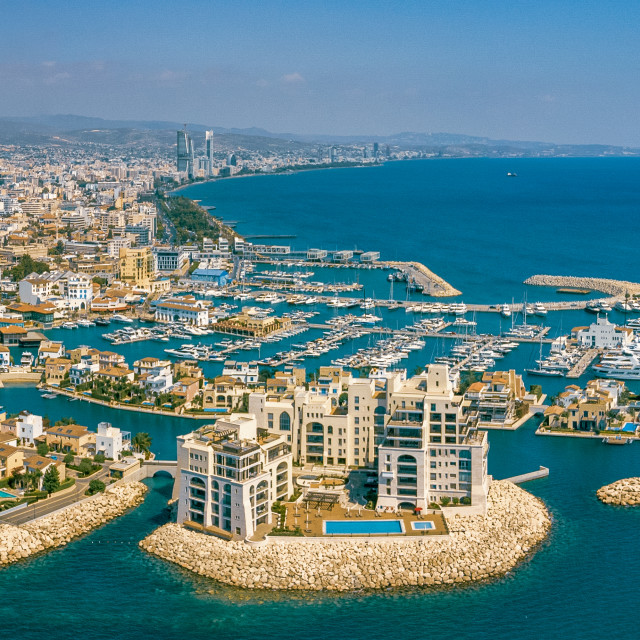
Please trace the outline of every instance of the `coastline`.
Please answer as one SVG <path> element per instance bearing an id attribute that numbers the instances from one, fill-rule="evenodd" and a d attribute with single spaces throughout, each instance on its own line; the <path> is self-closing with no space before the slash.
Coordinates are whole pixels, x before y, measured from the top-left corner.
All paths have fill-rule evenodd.
<path id="1" fill-rule="evenodd" d="M 66 544 L 72 540 L 97 528 L 142 503 L 145 494 L 148 490 L 146 486 L 138 481 L 108 486 L 104 491 L 81 501 L 22 525 L 0 524 L 0 566 L 11 564 L 34 555 Z"/>
<path id="2" fill-rule="evenodd" d="M 172 195 L 187 188 L 203 184 L 213 183 L 233 179 L 260 177 L 271 177 L 281 175 L 283 176 L 292 175 L 304 172 L 347 169 L 352 169 L 376 167 L 382 166 L 388 162 L 396 162 L 392 160 L 385 160 L 384 162 L 365 164 L 356 164 L 348 166 L 327 166 L 303 168 L 304 167 L 288 169 L 286 171 L 272 172 L 251 173 L 239 175 L 234 175 L 223 177 L 211 177 L 207 179 L 189 182 L 167 192 L 168 195 Z"/>

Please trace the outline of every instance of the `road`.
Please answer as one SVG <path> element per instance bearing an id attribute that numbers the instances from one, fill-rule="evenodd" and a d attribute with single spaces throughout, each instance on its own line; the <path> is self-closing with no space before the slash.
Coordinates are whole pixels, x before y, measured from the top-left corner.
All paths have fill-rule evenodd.
<path id="1" fill-rule="evenodd" d="M 59 496 L 55 494 L 49 498 L 40 501 L 17 511 L 4 515 L 0 514 L 0 524 L 7 524 L 20 525 L 42 516 L 46 515 L 64 507 L 68 506 L 86 497 L 84 494 L 88 487 L 90 482 L 95 479 L 99 479 L 106 483 L 109 472 L 109 468 L 106 464 L 102 470 L 84 479 L 77 479 L 74 490 Z"/>

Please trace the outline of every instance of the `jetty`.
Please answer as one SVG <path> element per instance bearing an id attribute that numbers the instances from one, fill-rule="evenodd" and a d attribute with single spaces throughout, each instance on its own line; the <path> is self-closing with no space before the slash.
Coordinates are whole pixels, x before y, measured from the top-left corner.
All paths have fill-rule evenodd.
<path id="1" fill-rule="evenodd" d="M 519 484 L 549 476 L 549 469 L 541 465 L 538 470 L 523 474 L 518 475 L 505 479 L 505 481 L 508 481 L 514 484 Z"/>
<path id="2" fill-rule="evenodd" d="M 424 264 L 417 262 L 389 262 L 385 263 L 406 273 L 409 280 L 423 286 L 424 292 L 434 297 L 452 297 L 462 295 L 461 291 L 456 289 L 449 283 L 426 267 Z"/>
<path id="3" fill-rule="evenodd" d="M 573 367 L 566 375 L 567 378 L 573 378 L 571 379 L 579 378 L 583 374 L 593 361 L 598 354 L 600 353 L 601 349 L 588 349 Z"/>

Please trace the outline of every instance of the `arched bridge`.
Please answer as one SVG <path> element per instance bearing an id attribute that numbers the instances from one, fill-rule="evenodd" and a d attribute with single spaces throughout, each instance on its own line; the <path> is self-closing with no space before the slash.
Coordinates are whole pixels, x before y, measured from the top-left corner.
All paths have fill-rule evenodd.
<path id="1" fill-rule="evenodd" d="M 177 472 L 177 461 L 173 460 L 144 460 L 142 467 L 143 472 L 142 477 L 145 478 L 149 478 L 154 476 L 159 473 L 167 473 L 175 479 Z"/>

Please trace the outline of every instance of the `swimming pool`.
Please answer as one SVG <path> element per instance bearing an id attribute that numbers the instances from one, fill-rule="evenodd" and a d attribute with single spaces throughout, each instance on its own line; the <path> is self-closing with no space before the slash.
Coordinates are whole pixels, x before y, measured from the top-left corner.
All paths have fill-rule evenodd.
<path id="1" fill-rule="evenodd" d="M 0 498 L 13 498 L 17 497 L 15 495 L 2 490 L 0 490 Z"/>
<path id="2" fill-rule="evenodd" d="M 413 530 L 435 530 L 435 524 L 430 521 L 412 521 L 411 524 Z"/>
<path id="3" fill-rule="evenodd" d="M 324 533 L 327 535 L 377 535 L 400 534 L 404 534 L 404 526 L 401 520 L 344 520 L 339 521 L 324 521 Z"/>

